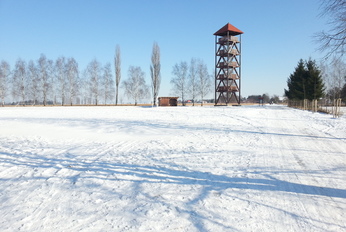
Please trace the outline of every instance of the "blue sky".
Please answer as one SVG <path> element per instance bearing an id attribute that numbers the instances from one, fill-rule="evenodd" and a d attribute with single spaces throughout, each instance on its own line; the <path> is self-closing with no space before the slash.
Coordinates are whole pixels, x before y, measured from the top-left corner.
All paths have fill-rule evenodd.
<path id="1" fill-rule="evenodd" d="M 207 65 L 211 73 L 214 69 L 215 32 L 229 22 L 244 32 L 242 36 L 242 96 L 267 93 L 282 96 L 288 76 L 292 73 L 299 60 L 312 58 L 318 61 L 324 56 L 317 51 L 318 44 L 313 39 L 313 33 L 327 29 L 326 19 L 319 17 L 319 0 L 244 0 L 240 1 L 174 0 L 129 0 L 123 1 L 97 0 L 0 0 L 0 60 L 7 60 L 12 68 L 19 57 L 25 60 L 37 60 L 42 52 L 53 61 L 60 56 L 73 57 L 78 61 L 80 70 L 84 69 L 91 60 L 95 58 L 103 64 L 109 62 L 113 65 L 115 46 L 119 44 L 122 55 L 122 79 L 127 79 L 127 71 L 130 65 L 140 66 L 146 74 L 147 83 L 150 84 L 150 59 L 153 42 L 157 42 L 161 49 L 162 80 L 160 96 L 170 95 L 172 71 L 173 65 L 181 61 L 188 61 L 192 58 L 201 58 Z"/>

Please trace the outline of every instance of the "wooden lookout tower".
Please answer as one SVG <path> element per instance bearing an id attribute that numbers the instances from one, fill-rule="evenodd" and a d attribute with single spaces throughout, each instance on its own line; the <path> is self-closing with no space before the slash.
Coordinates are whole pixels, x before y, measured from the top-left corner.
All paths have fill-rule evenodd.
<path id="1" fill-rule="evenodd" d="M 240 101 L 241 74 L 241 35 L 243 32 L 232 25 L 228 23 L 218 31 L 214 33 L 215 37 L 215 105 L 227 105 L 230 103 L 235 103 L 240 105 Z"/>

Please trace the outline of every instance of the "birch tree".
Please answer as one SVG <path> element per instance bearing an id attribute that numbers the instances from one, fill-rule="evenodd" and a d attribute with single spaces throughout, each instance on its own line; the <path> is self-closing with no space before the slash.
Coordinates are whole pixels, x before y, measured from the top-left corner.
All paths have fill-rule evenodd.
<path id="1" fill-rule="evenodd" d="M 8 87 L 10 72 L 10 66 L 7 62 L 3 60 L 0 65 L 0 97 L 2 106 L 6 105 L 5 104 L 5 98 L 7 97 L 8 93 Z"/>
<path id="2" fill-rule="evenodd" d="M 201 106 L 203 106 L 203 101 L 205 96 L 210 92 L 211 88 L 211 77 L 209 73 L 208 72 L 207 66 L 204 62 L 200 60 L 197 66 L 197 73 L 199 81 L 199 92 L 201 99 Z"/>
<path id="3" fill-rule="evenodd" d="M 149 88 L 146 84 L 144 77 L 145 77 L 145 73 L 142 71 L 140 67 L 129 66 L 128 76 L 128 80 L 123 81 L 123 87 L 125 90 L 125 94 L 128 98 L 132 98 L 134 100 L 135 104 L 136 106 L 138 102 L 138 101 L 142 99 L 147 98 L 149 94 Z"/>
<path id="4" fill-rule="evenodd" d="M 193 107 L 195 104 L 196 98 L 198 94 L 199 85 L 199 81 L 197 78 L 197 60 L 194 58 L 192 58 L 190 62 L 188 78 L 188 89 L 191 96 L 193 103 Z"/>
<path id="5" fill-rule="evenodd" d="M 152 63 L 150 67 L 151 77 L 151 83 L 152 91 L 153 103 L 156 107 L 157 104 L 156 99 L 157 101 L 158 93 L 160 88 L 161 80 L 161 72 L 160 53 L 160 48 L 156 42 L 154 42 L 152 52 L 151 61 Z"/>
<path id="6" fill-rule="evenodd" d="M 94 99 L 94 104 L 97 105 L 98 105 L 99 101 L 100 89 L 101 64 L 95 59 L 89 63 L 87 67 L 87 74 L 89 82 L 89 86 L 90 94 L 91 99 Z"/>
<path id="7" fill-rule="evenodd" d="M 326 66 L 322 66 L 322 71 L 323 77 L 327 77 L 328 88 L 328 92 L 327 95 L 330 99 L 331 100 L 337 99 L 341 97 L 341 91 L 345 83 L 346 79 L 346 65 L 344 61 L 339 57 L 334 57 L 331 62 L 331 63 L 328 67 Z"/>
<path id="8" fill-rule="evenodd" d="M 62 56 L 58 58 L 55 63 L 56 71 L 56 90 L 59 96 L 61 103 L 62 107 L 65 104 L 66 100 L 66 91 L 67 81 L 66 74 L 67 76 L 66 67 L 66 61 L 65 57 Z"/>
<path id="9" fill-rule="evenodd" d="M 28 69 L 27 67 L 29 83 L 28 86 L 28 92 L 29 96 L 32 100 L 33 101 L 33 105 L 36 105 L 38 101 L 39 97 L 40 89 L 40 84 L 38 72 L 37 68 L 34 61 L 30 60 L 28 64 Z"/>
<path id="10" fill-rule="evenodd" d="M 56 78 L 55 70 L 54 61 L 48 58 L 47 63 L 47 100 L 48 101 L 50 100 L 53 104 L 54 106 L 56 103 L 56 91 L 54 87 L 56 84 Z"/>
<path id="11" fill-rule="evenodd" d="M 90 91 L 89 92 L 90 87 L 90 83 L 89 83 L 87 70 L 85 68 L 85 70 L 81 72 L 81 76 L 79 84 L 79 88 L 80 94 L 82 100 L 82 104 L 91 104 Z"/>
<path id="12" fill-rule="evenodd" d="M 13 76 L 13 94 L 14 98 L 18 96 L 23 106 L 25 105 L 26 95 L 27 79 L 26 64 L 24 60 L 20 59 L 19 58 L 16 62 L 14 71 Z"/>
<path id="13" fill-rule="evenodd" d="M 46 106 L 47 104 L 48 97 L 50 85 L 49 80 L 48 66 L 49 66 L 46 56 L 43 54 L 42 53 L 38 61 L 38 67 L 39 77 L 41 84 L 42 97 L 43 105 Z"/>
<path id="14" fill-rule="evenodd" d="M 78 81 L 79 77 L 78 64 L 74 58 L 69 58 L 67 62 L 66 70 L 67 76 L 66 74 L 68 90 L 69 102 L 72 107 L 73 101 L 73 100 L 77 95 L 79 91 L 78 90 Z"/>
<path id="15" fill-rule="evenodd" d="M 110 63 L 106 63 L 106 64 L 103 68 L 102 84 L 103 88 L 104 100 L 104 104 L 107 104 L 108 100 L 112 100 L 114 96 L 114 83 L 111 69 L 111 65 Z"/>
<path id="16" fill-rule="evenodd" d="M 117 106 L 118 102 L 119 90 L 119 86 L 121 79 L 121 55 L 120 46 L 118 45 L 117 44 L 116 48 L 114 60 L 115 70 L 115 82 L 116 86 L 115 91 L 115 103 Z"/>
<path id="17" fill-rule="evenodd" d="M 173 67 L 173 71 L 172 72 L 173 76 L 171 80 L 171 83 L 173 86 L 172 90 L 174 94 L 176 94 L 182 99 L 182 103 L 185 107 L 185 98 L 187 90 L 187 81 L 188 69 L 188 65 L 186 61 L 175 64 Z"/>

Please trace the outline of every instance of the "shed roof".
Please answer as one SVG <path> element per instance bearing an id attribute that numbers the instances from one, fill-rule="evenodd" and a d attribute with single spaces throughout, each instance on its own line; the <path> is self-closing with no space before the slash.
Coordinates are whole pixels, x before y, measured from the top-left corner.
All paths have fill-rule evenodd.
<path id="1" fill-rule="evenodd" d="M 229 23 L 227 23 L 227 24 L 216 32 L 213 34 L 217 36 L 222 36 L 227 35 L 227 32 L 231 32 L 229 34 L 233 36 L 241 34 L 243 34 L 243 32 Z"/>
<path id="2" fill-rule="evenodd" d="M 180 97 L 157 97 L 160 99 L 178 99 Z"/>

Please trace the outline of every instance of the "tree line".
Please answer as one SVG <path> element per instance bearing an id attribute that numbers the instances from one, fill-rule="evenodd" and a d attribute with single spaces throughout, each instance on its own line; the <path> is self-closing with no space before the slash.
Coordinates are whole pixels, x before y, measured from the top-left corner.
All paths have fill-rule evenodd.
<path id="1" fill-rule="evenodd" d="M 41 104 L 46 105 L 50 104 L 57 105 L 90 104 L 98 104 L 101 102 L 106 104 L 114 97 L 114 81 L 112 77 L 111 64 L 107 63 L 103 65 L 95 59 L 90 62 L 84 70 L 80 73 L 77 61 L 73 57 L 68 58 L 63 56 L 59 57 L 55 61 L 48 58 L 42 53 L 37 61 L 31 60 L 27 62 L 20 58 L 16 61 L 13 69 L 11 69 L 9 63 L 3 60 L 0 64 L 0 92 L 1 104 L 4 105 L 6 97 L 12 97 L 13 101 L 23 105 L 29 104 L 34 105 Z"/>
<path id="2" fill-rule="evenodd" d="M 290 100 L 302 100 L 306 99 L 311 100 L 318 100 L 322 98 L 325 98 L 331 102 L 335 99 L 341 98 L 346 102 L 346 65 L 340 57 L 335 57 L 328 65 L 324 59 L 319 66 L 315 63 L 317 62 L 311 59 L 304 61 L 301 59 L 298 63 L 293 73 L 289 77 L 287 81 L 287 85 L 288 87 L 285 91 L 285 96 Z"/>
<path id="3" fill-rule="evenodd" d="M 201 99 L 201 105 L 203 105 L 203 101 L 206 96 L 211 90 L 211 76 L 208 71 L 207 66 L 202 59 L 192 58 L 189 64 L 185 61 L 181 61 L 180 63 L 176 63 L 173 68 L 172 72 L 173 76 L 171 80 L 172 88 L 172 92 L 180 97 L 183 105 L 185 105 L 187 97 L 191 99 L 194 106 L 197 99 Z"/>
<path id="4" fill-rule="evenodd" d="M 338 99 L 341 98 L 345 103 L 346 101 L 346 64 L 342 59 L 341 57 L 333 57 L 329 63 L 330 64 L 326 64 L 326 62 L 321 63 L 320 65 L 321 71 L 324 81 L 326 85 L 326 90 L 325 97 L 330 100 L 333 101 L 334 99 Z"/>
<path id="5" fill-rule="evenodd" d="M 325 86 L 322 78 L 320 69 L 317 67 L 316 62 L 310 59 L 305 62 L 301 59 L 298 63 L 297 67 L 296 67 L 294 72 L 290 76 L 287 82 L 288 88 L 285 92 L 286 97 L 291 100 L 302 100 L 307 99 L 309 100 L 318 99 L 324 96 Z"/>
<path id="6" fill-rule="evenodd" d="M 47 58 L 43 53 L 36 62 L 32 60 L 27 62 L 20 58 L 17 60 L 13 69 L 11 69 L 9 63 L 3 60 L 0 64 L 0 95 L 1 105 L 5 105 L 5 101 L 6 97 L 12 97 L 13 102 L 23 105 L 29 104 L 34 105 L 41 104 L 45 106 L 46 104 L 59 105 L 90 104 L 94 105 L 115 103 L 118 104 L 119 94 L 119 87 L 124 88 L 127 96 L 131 97 L 135 96 L 135 103 L 137 103 L 137 93 L 133 93 L 139 91 L 146 87 L 143 75 L 138 77 L 143 78 L 142 83 L 138 89 L 132 89 L 137 83 L 137 87 L 140 81 L 133 79 L 140 67 L 135 67 L 131 66 L 129 69 L 129 80 L 124 80 L 121 86 L 121 56 L 120 47 L 118 44 L 115 51 L 114 62 L 115 73 L 113 77 L 111 64 L 108 62 L 103 65 L 96 59 L 91 60 L 83 71 L 80 71 L 77 61 L 73 58 L 59 57 L 55 61 Z M 152 56 L 156 57 L 152 65 L 151 69 L 153 73 L 152 84 L 155 88 L 152 93 L 156 98 L 159 90 L 160 72 L 160 51 L 157 43 L 154 43 Z M 149 97 L 148 88 L 146 88 L 145 93 L 141 93 L 140 97 Z"/>
<path id="7" fill-rule="evenodd" d="M 27 62 L 19 58 L 16 62 L 12 70 L 9 63 L 3 60 L 0 64 L 0 95 L 1 105 L 5 106 L 5 99 L 11 96 L 14 103 L 24 105 L 49 105 L 68 105 L 83 104 L 88 105 L 111 104 L 119 104 L 119 88 L 124 89 L 124 95 L 133 100 L 136 106 L 140 100 L 152 97 L 152 103 L 156 106 L 161 83 L 161 74 L 160 47 L 154 41 L 151 57 L 150 73 L 151 79 L 151 86 L 147 85 L 145 79 L 145 74 L 139 66 L 130 66 L 128 70 L 128 78 L 125 80 L 121 80 L 121 53 L 119 44 L 116 46 L 114 58 L 114 74 L 113 76 L 111 63 L 102 64 L 96 59 L 91 60 L 85 69 L 81 71 L 75 58 L 62 56 L 54 60 L 49 59 L 42 53 L 37 61 L 31 60 Z M 202 100 L 210 90 L 211 83 L 206 64 L 201 60 L 192 58 L 189 66 L 186 62 L 182 62 L 173 66 L 172 77 L 171 82 L 173 86 L 172 92 L 180 97 L 184 103 L 187 96 L 191 96 L 194 101 L 198 96 Z"/>
<path id="8" fill-rule="evenodd" d="M 309 60 L 304 62 L 301 58 L 294 72 L 289 77 L 287 81 L 288 89 L 285 89 L 285 94 L 287 98 L 292 100 L 313 99 L 317 100 L 323 97 L 331 102 L 341 98 L 346 102 L 346 65 L 343 59 L 345 53 L 346 37 L 346 0 L 326 0 L 321 2 L 321 11 L 320 16 L 327 17 L 329 26 L 327 31 L 321 31 L 315 34 L 315 39 L 320 45 L 319 50 L 323 52 L 327 52 L 319 67 L 315 61 Z"/>

